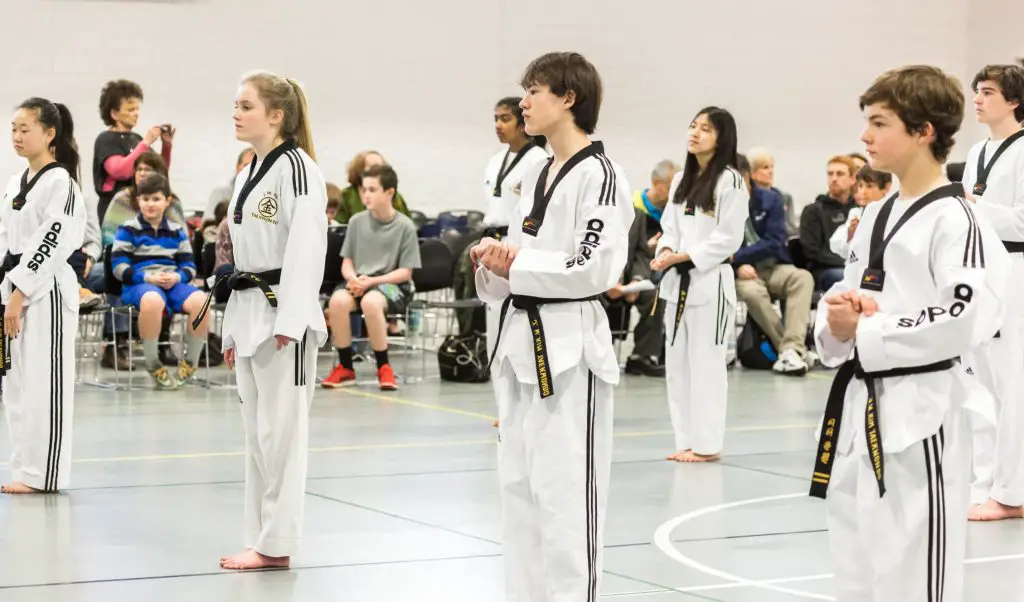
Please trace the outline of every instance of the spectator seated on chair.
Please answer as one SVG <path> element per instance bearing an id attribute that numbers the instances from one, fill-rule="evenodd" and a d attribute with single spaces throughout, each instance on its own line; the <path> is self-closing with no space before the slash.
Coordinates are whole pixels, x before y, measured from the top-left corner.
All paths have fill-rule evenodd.
<path id="1" fill-rule="evenodd" d="M 365 151 L 358 154 L 350 163 L 348 169 L 348 181 L 350 185 L 341 191 L 341 204 L 335 218 L 338 223 L 347 224 L 351 217 L 367 208 L 361 197 L 362 186 L 361 181 L 363 174 L 372 167 L 387 165 L 386 161 L 381 154 L 375 151 Z M 394 209 L 408 217 L 410 212 L 402 195 L 395 190 L 392 201 Z"/>
<path id="2" fill-rule="evenodd" d="M 739 157 L 739 168 L 747 179 L 751 193 L 749 217 L 745 228 L 744 245 L 735 254 L 732 262 L 737 274 L 736 289 L 738 298 L 746 304 L 749 317 L 763 330 L 780 354 L 772 369 L 777 373 L 798 376 L 806 374 L 813 362 L 808 353 L 805 343 L 810 316 L 814 284 L 813 277 L 808 271 L 795 267 L 788 251 L 784 205 L 781 197 L 775 190 L 750 185 L 750 165 L 744 157 Z M 785 320 L 781 319 L 773 304 L 775 300 L 785 301 Z"/>
<path id="3" fill-rule="evenodd" d="M 83 312 L 96 308 L 103 303 L 103 297 L 91 290 L 88 278 L 93 266 L 99 262 L 102 256 L 101 233 L 94 203 L 86 202 L 86 227 L 84 236 L 83 245 L 80 249 L 73 252 L 68 261 L 74 270 L 79 282 L 79 309 Z"/>
<path id="4" fill-rule="evenodd" d="M 753 184 L 759 187 L 772 190 L 782 198 L 785 215 L 785 224 L 788 237 L 795 237 L 799 235 L 799 229 L 792 195 L 774 186 L 774 173 L 775 159 L 769 150 L 765 148 L 756 148 L 749 151 L 746 156 L 751 166 L 751 180 Z"/>
<path id="5" fill-rule="evenodd" d="M 656 165 L 651 174 L 651 187 L 643 190 L 634 191 L 633 201 L 634 207 L 638 209 L 646 223 L 645 228 L 649 239 L 648 243 L 649 251 L 652 255 L 662 232 L 660 222 L 663 211 L 668 201 L 669 189 L 673 178 L 680 168 L 677 164 L 670 160 L 663 160 Z"/>
<path id="6" fill-rule="evenodd" d="M 657 290 L 629 293 L 622 291 L 623 284 L 647 280 L 651 277 L 650 263 L 655 254 L 649 247 L 644 211 L 634 206 L 635 215 L 629 231 L 627 261 L 619 284 L 602 294 L 601 301 L 604 306 L 613 332 L 624 338 L 629 326 L 631 307 L 637 307 L 640 317 L 634 332 L 634 348 L 624 368 L 628 374 L 664 377 L 666 367 L 660 360 L 664 343 L 664 303 L 656 303 Z"/>
<path id="7" fill-rule="evenodd" d="M 328 182 L 326 185 L 327 195 L 326 214 L 328 222 L 328 226 L 336 222 L 337 215 L 341 207 L 342 201 L 342 190 L 335 184 Z"/>
<path id="8" fill-rule="evenodd" d="M 329 302 L 329 320 L 334 344 L 339 353 L 339 363 L 321 384 L 327 389 L 355 382 L 350 315 L 354 311 L 361 309 L 378 367 L 378 379 L 381 390 L 394 390 L 398 388 L 388 357 L 388 315 L 404 314 L 413 293 L 411 282 L 413 270 L 421 266 L 418 240 L 415 226 L 410 218 L 397 212 L 393 204 L 393 199 L 398 183 L 396 174 L 389 165 L 378 165 L 361 174 L 362 194 L 367 210 L 354 215 L 349 223 L 342 249 L 342 274 L 346 282 L 334 291 Z"/>
<path id="9" fill-rule="evenodd" d="M 213 275 L 215 279 L 225 278 L 231 275 L 235 271 L 233 260 L 233 246 L 230 235 L 229 226 L 229 222 L 225 219 L 218 225 L 215 247 L 215 261 Z M 214 300 L 217 303 L 226 303 L 231 293 L 230 287 L 222 287 L 218 288 L 217 295 Z"/>
<path id="10" fill-rule="evenodd" d="M 848 258 L 850 244 L 858 226 L 865 207 L 869 204 L 882 200 L 888 193 L 891 186 L 892 178 L 891 174 L 875 170 L 866 164 L 857 172 L 854 198 L 856 205 L 850 209 L 845 225 L 841 228 L 837 228 L 830 240 L 830 250 L 844 258 Z"/>
<path id="11" fill-rule="evenodd" d="M 800 240 L 807 261 L 815 277 L 817 290 L 827 291 L 836 283 L 842 281 L 845 262 L 845 258 L 833 252 L 829 247 L 829 242 L 834 232 L 846 222 L 850 208 L 854 205 L 852 195 L 855 184 L 855 163 L 849 156 L 836 156 L 828 161 L 828 193 L 818 196 L 814 203 L 806 206 L 801 213 L 800 226 Z"/>
<path id="12" fill-rule="evenodd" d="M 189 283 L 195 277 L 196 267 L 187 234 L 183 227 L 166 219 L 164 215 L 169 205 L 170 187 L 164 176 L 152 175 L 137 186 L 140 213 L 121 226 L 116 233 L 111 260 L 113 275 L 123 283 L 122 302 L 139 310 L 139 330 L 143 345 L 146 367 L 160 390 L 172 390 L 192 381 L 205 341 L 207 318 L 194 330 L 192 324 L 207 296 Z M 186 356 L 179 364 L 176 374 L 171 374 L 161 363 L 158 351 L 158 339 L 164 314 L 168 311 L 175 313 L 187 312 L 189 316 Z"/>

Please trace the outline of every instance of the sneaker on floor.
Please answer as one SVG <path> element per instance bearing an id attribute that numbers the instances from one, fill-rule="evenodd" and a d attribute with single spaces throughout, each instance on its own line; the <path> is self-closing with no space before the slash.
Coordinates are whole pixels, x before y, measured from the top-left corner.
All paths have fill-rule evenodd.
<path id="1" fill-rule="evenodd" d="M 807 365 L 809 370 L 814 368 L 820 362 L 820 358 L 816 352 L 812 350 L 808 350 L 804 355 L 804 360 Z"/>
<path id="2" fill-rule="evenodd" d="M 378 377 L 380 389 L 384 391 L 393 391 L 399 389 L 393 370 L 389 364 L 385 364 L 378 368 Z"/>
<path id="3" fill-rule="evenodd" d="M 87 310 L 95 308 L 103 303 L 103 298 L 89 290 L 84 288 L 80 288 L 80 310 Z"/>
<path id="4" fill-rule="evenodd" d="M 181 360 L 178 365 L 177 369 L 176 378 L 181 384 L 193 384 L 195 379 L 195 374 L 198 368 L 186 360 Z"/>
<path id="5" fill-rule="evenodd" d="M 150 371 L 149 372 L 153 379 L 157 390 L 165 390 L 170 391 L 178 389 L 181 385 L 167 369 L 168 368 L 162 366 Z"/>
<path id="6" fill-rule="evenodd" d="M 344 368 L 339 362 L 334 368 L 328 376 L 320 382 L 323 388 L 335 388 L 344 386 L 355 383 L 356 377 L 354 370 Z"/>
<path id="7" fill-rule="evenodd" d="M 638 357 L 631 357 L 626 361 L 625 372 L 632 375 L 643 375 L 653 377 L 665 377 L 665 367 L 656 363 L 654 359 L 650 357 Z"/>
<path id="8" fill-rule="evenodd" d="M 794 376 L 802 376 L 806 374 L 808 370 L 808 365 L 801 357 L 797 351 L 793 349 L 787 349 L 782 352 L 779 359 L 773 366 L 773 370 L 777 373 Z"/>
<path id="9" fill-rule="evenodd" d="M 101 359 L 101 367 L 112 370 L 125 371 L 130 371 L 134 369 L 133 363 L 130 359 L 127 349 L 122 346 L 115 351 L 113 344 L 107 344 L 104 347 Z"/>

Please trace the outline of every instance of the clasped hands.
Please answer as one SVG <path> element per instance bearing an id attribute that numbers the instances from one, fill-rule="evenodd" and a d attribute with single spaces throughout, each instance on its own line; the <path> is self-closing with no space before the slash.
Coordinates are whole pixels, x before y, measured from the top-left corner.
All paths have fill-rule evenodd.
<path id="1" fill-rule="evenodd" d="M 157 272 L 159 273 L 147 274 L 145 277 L 145 282 L 159 287 L 168 290 L 172 288 L 181 281 L 181 276 L 176 272 Z"/>
<path id="2" fill-rule="evenodd" d="M 518 251 L 517 247 L 503 243 L 491 237 L 485 237 L 470 250 L 470 257 L 472 261 L 482 265 L 497 276 L 508 279 L 511 266 L 516 257 Z"/>
<path id="3" fill-rule="evenodd" d="M 684 252 L 673 252 L 666 248 L 656 257 L 650 263 L 650 268 L 655 271 L 664 271 L 673 265 L 687 261 L 691 258 Z"/>
<path id="4" fill-rule="evenodd" d="M 830 296 L 825 299 L 828 306 L 828 316 L 827 321 L 829 329 L 835 338 L 841 342 L 845 342 L 855 338 L 860 315 L 869 317 L 878 311 L 878 304 L 872 297 L 859 295 L 855 290 Z"/>

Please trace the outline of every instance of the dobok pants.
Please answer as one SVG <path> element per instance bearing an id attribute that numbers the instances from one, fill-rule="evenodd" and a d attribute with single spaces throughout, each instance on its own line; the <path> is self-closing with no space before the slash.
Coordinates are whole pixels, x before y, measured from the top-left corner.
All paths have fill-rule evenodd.
<path id="1" fill-rule="evenodd" d="M 277 351 L 274 337 L 265 341 L 251 357 L 236 358 L 237 381 L 246 440 L 246 461 L 245 546 L 267 556 L 277 557 L 290 556 L 297 552 L 302 528 L 308 452 L 308 415 L 315 389 L 316 349 L 314 335 L 307 332 L 302 340 Z"/>

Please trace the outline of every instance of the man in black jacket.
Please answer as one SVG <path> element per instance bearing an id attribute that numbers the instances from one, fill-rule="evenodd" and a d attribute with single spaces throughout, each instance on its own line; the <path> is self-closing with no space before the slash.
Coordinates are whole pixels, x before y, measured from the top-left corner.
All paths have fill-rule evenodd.
<path id="1" fill-rule="evenodd" d="M 845 258 L 833 253 L 830 248 L 829 241 L 834 231 L 845 224 L 850 209 L 853 205 L 852 194 L 855 184 L 855 168 L 853 160 L 847 156 L 835 156 L 828 163 L 828 193 L 817 198 L 814 203 L 805 207 L 801 215 L 800 226 L 800 243 L 810 270 L 814 275 L 818 290 L 827 291 L 834 284 L 842 280 Z"/>
<path id="2" fill-rule="evenodd" d="M 645 215 L 640 208 L 634 207 L 635 215 L 629 233 L 628 259 L 619 285 L 606 292 L 602 298 L 613 334 L 619 338 L 624 338 L 630 322 L 630 308 L 635 306 L 641 316 L 634 330 L 634 349 L 626 365 L 626 373 L 659 377 L 664 376 L 665 368 L 660 360 L 664 339 L 663 312 L 664 303 L 659 303 L 653 316 L 651 311 L 658 293 L 654 290 L 627 294 L 622 291 L 623 284 L 650 279 L 651 273 L 649 265 L 653 256 L 649 249 Z"/>

